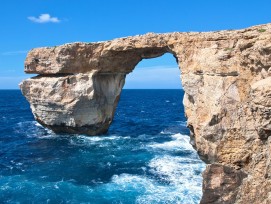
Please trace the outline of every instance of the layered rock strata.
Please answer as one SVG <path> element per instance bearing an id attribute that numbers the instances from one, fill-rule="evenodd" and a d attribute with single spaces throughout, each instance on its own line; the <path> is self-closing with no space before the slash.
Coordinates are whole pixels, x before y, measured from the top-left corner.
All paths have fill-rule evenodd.
<path id="1" fill-rule="evenodd" d="M 191 143 L 198 152 L 200 156 L 208 165 L 203 175 L 204 181 L 202 203 L 249 203 L 258 204 L 271 203 L 271 36 L 271 24 L 267 24 L 234 31 L 174 33 L 158 34 L 150 33 L 138 36 L 122 38 L 104 42 L 92 43 L 73 43 L 55 47 L 47 47 L 34 49 L 29 52 L 25 64 L 25 72 L 39 75 L 24 81 L 20 84 L 22 92 L 30 103 L 32 111 L 37 121 L 43 125 L 57 132 L 78 133 L 94 135 L 106 132 L 113 118 L 114 113 L 125 79 L 126 74 L 129 74 L 142 59 L 158 57 L 166 53 L 173 54 L 181 70 L 181 79 L 185 92 L 184 103 L 188 126 L 191 131 Z"/>

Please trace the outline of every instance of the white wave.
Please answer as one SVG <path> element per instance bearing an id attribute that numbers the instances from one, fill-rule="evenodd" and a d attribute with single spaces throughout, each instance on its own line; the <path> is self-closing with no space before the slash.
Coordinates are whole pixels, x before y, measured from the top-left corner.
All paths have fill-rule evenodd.
<path id="1" fill-rule="evenodd" d="M 179 133 L 177 134 L 175 134 L 171 136 L 176 141 L 180 142 L 180 144 L 184 149 L 188 150 L 195 151 L 191 144 L 190 143 L 190 136 L 186 135 L 183 135 Z"/>
<path id="2" fill-rule="evenodd" d="M 173 156 L 165 155 L 166 156 L 157 157 L 151 160 L 149 164 L 151 171 L 161 179 L 165 180 L 175 187 L 176 191 L 182 194 L 183 193 L 186 199 L 192 199 L 194 195 L 199 198 L 201 197 L 201 190 L 202 178 L 201 173 L 205 169 L 205 165 L 198 159 L 185 158 Z"/>
<path id="3" fill-rule="evenodd" d="M 14 131 L 17 133 L 23 134 L 27 136 L 25 137 L 32 138 L 48 139 L 52 138 L 59 137 L 58 135 L 51 130 L 47 128 L 44 127 L 37 122 L 35 121 L 23 121 L 25 122 L 20 122 L 16 124 L 18 125 L 14 127 Z"/>
<path id="4" fill-rule="evenodd" d="M 179 122 L 181 126 L 185 126 L 186 128 L 187 124 L 187 121 L 177 121 Z"/>
<path id="5" fill-rule="evenodd" d="M 183 135 L 179 133 L 171 136 L 173 140 L 171 141 L 166 142 L 162 143 L 153 143 L 149 145 L 148 146 L 155 149 L 161 149 L 169 151 L 184 150 L 194 151 L 194 150 L 190 143 L 190 137 L 186 135 Z"/>
<path id="6" fill-rule="evenodd" d="M 35 121 L 35 126 L 39 127 L 43 127 L 40 123 L 36 122 Z"/>
<path id="7" fill-rule="evenodd" d="M 181 204 L 185 203 L 188 204 L 192 204 L 197 203 L 200 198 L 200 192 L 199 195 L 194 195 L 201 190 L 193 188 L 188 189 L 181 185 L 165 185 L 157 183 L 154 179 L 149 178 L 145 176 L 141 176 L 128 174 L 122 174 L 120 175 L 114 175 L 110 183 L 104 184 L 103 188 L 110 192 L 115 192 L 113 191 L 126 193 L 133 192 L 138 192 L 139 194 L 136 199 L 136 203 L 141 204 L 168 203 Z"/>
<path id="8" fill-rule="evenodd" d="M 90 137 L 80 135 L 77 137 L 85 141 L 96 142 L 98 141 L 105 140 L 101 137 L 94 136 Z"/>
<path id="9" fill-rule="evenodd" d="M 160 143 L 156 143 L 148 145 L 149 147 L 157 149 L 157 148 L 160 149 L 172 151 L 177 149 L 181 149 L 178 141 L 168 141 L 170 142 Z"/>
<path id="10" fill-rule="evenodd" d="M 165 131 L 161 131 L 160 134 L 166 134 Z"/>
<path id="11" fill-rule="evenodd" d="M 175 134 L 169 129 L 164 129 L 166 130 L 162 130 L 160 133 L 160 134 L 165 135 L 170 135 Z"/>
<path id="12" fill-rule="evenodd" d="M 172 140 L 167 142 L 159 143 L 153 143 L 147 146 L 156 150 L 163 150 L 169 153 L 157 156 L 150 161 L 148 165 L 150 168 L 152 173 L 158 177 L 160 181 L 164 182 L 169 183 L 168 189 L 173 190 L 163 195 L 169 195 L 173 196 L 175 203 L 192 203 L 201 197 L 201 190 L 202 178 L 201 173 L 205 169 L 205 165 L 199 158 L 196 152 L 191 145 L 189 136 L 178 133 L 171 136 Z M 185 157 L 179 156 L 171 156 L 170 153 L 177 150 L 178 151 L 189 151 L 191 154 Z M 152 197 L 146 197 L 139 202 L 141 203 L 147 203 Z M 154 200 L 149 203 L 157 203 Z M 170 201 L 164 203 L 174 203 Z"/>
<path id="13" fill-rule="evenodd" d="M 91 136 L 77 135 L 77 137 L 71 137 L 70 139 L 70 143 L 71 145 L 80 146 L 88 146 L 97 145 L 100 147 L 107 147 L 111 145 L 113 143 L 120 140 L 126 139 L 130 139 L 130 137 L 114 136 Z"/>
<path id="14" fill-rule="evenodd" d="M 111 182 L 115 185 L 117 185 L 118 189 L 122 189 L 124 191 L 129 191 L 132 189 L 136 189 L 143 188 L 143 190 L 146 190 L 146 187 L 151 187 L 152 183 L 151 182 L 150 183 L 148 178 L 136 175 L 126 174 L 123 174 L 119 175 L 114 175 L 112 176 L 112 180 Z M 146 185 L 147 184 L 149 185 Z"/>
<path id="15" fill-rule="evenodd" d="M 173 183 L 177 183 L 181 182 L 177 179 L 182 178 L 182 182 L 189 182 L 194 178 L 201 178 L 200 174 L 199 177 L 194 177 L 198 172 L 203 170 L 205 166 L 199 159 L 187 158 L 173 156 L 165 155 L 163 156 L 158 156 L 151 160 L 148 166 L 152 168 L 152 170 L 151 171 L 156 174 L 162 177 L 167 177 L 167 180 Z"/>
<path id="16" fill-rule="evenodd" d="M 110 141 L 111 140 L 129 139 L 130 139 L 130 137 L 114 136 L 115 135 L 111 136 L 87 136 L 79 135 L 78 138 L 79 138 L 86 141 L 95 142 L 103 141 L 108 140 Z"/>

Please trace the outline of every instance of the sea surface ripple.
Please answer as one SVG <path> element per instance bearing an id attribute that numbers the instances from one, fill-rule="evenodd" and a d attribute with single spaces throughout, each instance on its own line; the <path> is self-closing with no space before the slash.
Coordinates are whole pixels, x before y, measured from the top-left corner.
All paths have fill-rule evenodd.
<path id="1" fill-rule="evenodd" d="M 144 204 L 190 204 L 199 203 L 201 196 L 202 172 L 206 166 L 199 158 L 196 152 L 189 143 L 189 131 L 186 127 L 186 121 L 182 104 L 183 90 L 123 90 L 113 123 L 106 135 L 89 137 L 82 135 L 58 135 L 49 130 L 44 128 L 35 121 L 30 110 L 29 105 L 19 91 L 11 90 L 1 90 L 0 96 L 0 203 L 93 203 L 97 204 L 116 203 L 129 204 L 133 203 Z"/>

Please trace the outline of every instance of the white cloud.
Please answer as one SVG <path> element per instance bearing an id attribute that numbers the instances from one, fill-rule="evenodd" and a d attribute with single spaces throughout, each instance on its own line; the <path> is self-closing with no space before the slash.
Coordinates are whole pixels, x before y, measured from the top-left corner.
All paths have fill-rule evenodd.
<path id="1" fill-rule="evenodd" d="M 61 21 L 56 17 L 51 17 L 50 14 L 41 14 L 38 18 L 36 17 L 31 16 L 27 18 L 29 19 L 29 20 L 36 23 L 58 23 Z"/>

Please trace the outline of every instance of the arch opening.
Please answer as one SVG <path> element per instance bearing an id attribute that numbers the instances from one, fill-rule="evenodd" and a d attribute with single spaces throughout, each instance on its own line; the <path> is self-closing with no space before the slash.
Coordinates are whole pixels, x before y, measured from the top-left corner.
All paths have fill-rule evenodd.
<path id="1" fill-rule="evenodd" d="M 122 173 L 119 179 L 130 179 L 137 178 L 133 181 L 136 187 L 133 191 L 138 193 L 136 200 L 143 199 L 149 203 L 166 202 L 174 202 L 178 203 L 181 199 L 184 203 L 199 203 L 202 195 L 202 178 L 201 174 L 205 168 L 205 164 L 200 159 L 190 143 L 189 130 L 186 126 L 186 120 L 184 112 L 183 100 L 184 92 L 182 88 L 180 77 L 180 71 L 172 53 L 167 53 L 162 56 L 155 58 L 141 60 L 133 71 L 126 76 L 125 84 L 111 125 L 107 134 L 110 135 L 118 135 L 128 139 L 125 143 L 125 156 L 120 156 L 120 162 L 126 162 L 127 168 L 124 175 Z M 156 185 L 155 189 L 151 188 Z"/>

